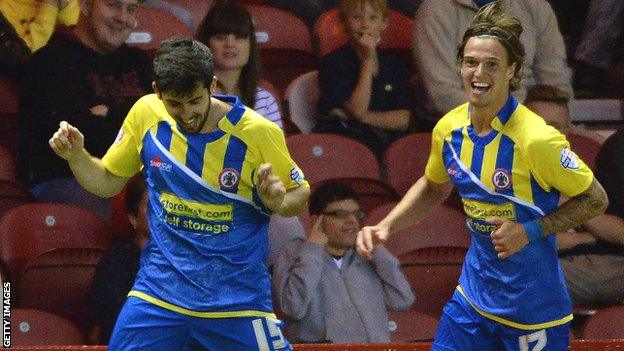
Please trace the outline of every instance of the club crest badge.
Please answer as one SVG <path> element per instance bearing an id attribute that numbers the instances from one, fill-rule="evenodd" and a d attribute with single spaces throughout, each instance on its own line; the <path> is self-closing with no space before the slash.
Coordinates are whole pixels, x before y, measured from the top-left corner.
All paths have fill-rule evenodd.
<path id="1" fill-rule="evenodd" d="M 499 168 L 494 171 L 492 178 L 492 182 L 497 190 L 505 190 L 510 188 L 511 186 L 511 176 L 509 172 L 505 169 L 501 168 Z"/>
<path id="2" fill-rule="evenodd" d="M 224 168 L 219 175 L 219 182 L 221 189 L 227 190 L 231 190 L 236 188 L 239 183 L 240 179 L 240 173 L 236 169 L 230 168 Z"/>

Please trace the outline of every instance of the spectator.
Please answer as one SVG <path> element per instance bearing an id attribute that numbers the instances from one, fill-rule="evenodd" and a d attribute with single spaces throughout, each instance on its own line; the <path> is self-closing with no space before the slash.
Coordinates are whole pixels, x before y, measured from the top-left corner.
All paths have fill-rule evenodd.
<path id="1" fill-rule="evenodd" d="M 309 209 L 314 225 L 306 239 L 292 242 L 279 258 L 274 270 L 274 285 L 275 297 L 285 316 L 289 336 L 293 342 L 389 342 L 387 310 L 407 310 L 414 301 L 414 296 L 400 268 L 398 260 L 382 247 L 376 247 L 370 261 L 365 260 L 354 251 L 353 247 L 363 214 L 359 206 L 357 194 L 347 185 L 340 183 L 326 183 L 315 190 L 310 198 Z"/>
<path id="2" fill-rule="evenodd" d="M 624 303 L 624 211 L 624 204 L 621 204 L 624 194 L 620 191 L 624 173 L 624 169 L 620 170 L 617 161 L 621 145 L 624 145 L 624 131 L 614 134 L 602 147 L 597 157 L 596 177 L 610 196 L 610 205 L 606 213 L 593 218 L 575 230 L 557 233 L 557 245 L 559 252 L 559 260 L 573 304 L 578 305 L 610 305 Z M 556 88 L 548 86 L 534 86 L 529 89 L 526 101 L 526 106 L 544 118 L 547 123 L 560 131 L 564 135 L 573 129 L 569 121 L 568 104 L 569 96 L 564 92 Z M 543 101 L 551 102 L 559 106 L 554 109 L 546 106 Z"/>
<path id="3" fill-rule="evenodd" d="M 124 237 L 105 254 L 97 265 L 93 282 L 89 295 L 90 307 L 95 323 L 97 332 L 94 341 L 98 344 L 108 344 L 116 319 L 134 283 L 139 267 L 139 260 L 141 252 L 149 237 L 149 230 L 147 224 L 147 197 L 144 179 L 140 173 L 131 179 L 126 187 L 125 204 L 128 219 L 134 230 Z"/>
<path id="4" fill-rule="evenodd" d="M 579 43 L 575 51 L 576 68 L 574 74 L 574 88 L 576 98 L 588 98 L 609 95 L 607 70 L 613 61 L 615 40 L 620 37 L 624 23 L 624 1 L 618 0 L 590 0 L 584 29 Z"/>
<path id="5" fill-rule="evenodd" d="M 621 184 L 624 179 L 624 168 L 620 160 L 622 148 L 624 144 L 624 131 L 620 130 L 610 137 L 602 146 L 596 161 L 596 177 L 609 195 L 610 204 L 605 214 L 594 218 L 585 223 L 576 233 L 557 233 L 557 239 L 560 262 L 572 300 L 575 305 L 599 305 L 606 306 L 624 303 L 624 195 Z"/>
<path id="6" fill-rule="evenodd" d="M 319 69 L 319 86 L 320 90 L 319 111 L 321 116 L 314 131 L 341 134 L 357 140 L 368 146 L 380 158 L 387 147 L 395 140 L 404 135 L 410 124 L 410 115 L 411 99 L 409 85 L 410 72 L 406 64 L 390 54 L 377 48 L 381 34 L 386 28 L 388 23 L 387 2 L 383 0 L 342 0 L 340 4 L 340 16 L 349 37 L 348 43 L 322 58 Z"/>
<path id="7" fill-rule="evenodd" d="M 137 0 L 86 0 L 77 25 L 66 33 L 55 33 L 48 44 L 36 53 L 23 71 L 21 83 L 21 95 L 20 117 L 22 122 L 22 140 L 19 169 L 20 181 L 33 188 L 36 197 L 53 184 L 49 182 L 56 178 L 73 178 L 68 164 L 57 158 L 48 145 L 49 136 L 58 128 L 60 121 L 65 119 L 79 128 L 87 137 L 87 147 L 94 156 L 101 157 L 114 139 L 129 109 L 138 98 L 151 90 L 151 61 L 148 55 L 138 49 L 127 47 L 124 43 L 136 25 L 136 15 L 139 5 Z M 74 183 L 74 187 L 65 189 L 78 191 L 80 187 Z"/>
<path id="8" fill-rule="evenodd" d="M 251 107 L 261 115 L 283 127 L 278 102 L 272 94 L 259 86 L 260 72 L 260 62 L 254 27 L 251 16 L 247 9 L 241 5 L 227 2 L 222 4 L 218 4 L 211 8 L 197 32 L 197 38 L 209 47 L 214 56 L 215 64 L 215 75 L 217 79 L 217 92 L 227 94 L 239 96 L 244 105 Z"/>
<path id="9" fill-rule="evenodd" d="M 424 0 L 416 13 L 413 32 L 413 52 L 420 77 L 427 91 L 426 106 L 430 126 L 422 126 L 424 130 L 430 129 L 443 113 L 463 103 L 467 99 L 457 72 L 456 49 L 462 40 L 462 36 L 470 20 L 476 13 L 479 8 L 493 0 Z M 521 39 L 526 51 L 522 85 L 513 95 L 520 101 L 524 101 L 528 86 L 541 84 L 554 86 L 572 95 L 569 70 L 567 66 L 565 47 L 554 12 L 546 0 L 499 0 L 507 12 L 520 20 L 524 29 Z"/>
<path id="10" fill-rule="evenodd" d="M 73 25 L 77 23 L 79 12 L 78 0 L 5 0 L 0 2 L 0 23 L 2 34 L 0 38 L 0 62 L 4 64 L 13 65 L 25 63 L 31 52 L 35 52 L 46 44 L 50 38 L 57 24 Z"/>

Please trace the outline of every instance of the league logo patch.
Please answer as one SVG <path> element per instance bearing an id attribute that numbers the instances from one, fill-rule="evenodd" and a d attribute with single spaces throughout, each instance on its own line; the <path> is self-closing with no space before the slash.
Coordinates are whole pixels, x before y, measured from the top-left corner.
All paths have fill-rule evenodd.
<path id="1" fill-rule="evenodd" d="M 511 176 L 507 170 L 502 168 L 499 168 L 494 171 L 492 178 L 492 181 L 495 187 L 500 190 L 504 190 L 510 188 L 511 184 Z"/>
<path id="2" fill-rule="evenodd" d="M 567 148 L 563 148 L 561 152 L 561 156 L 560 160 L 563 167 L 569 169 L 576 170 L 580 168 L 579 162 L 577 156 L 574 152 Z"/>
<path id="3" fill-rule="evenodd" d="M 219 175 L 219 183 L 221 188 L 225 190 L 231 190 L 235 188 L 239 184 L 240 180 L 240 173 L 236 169 L 230 168 L 224 168 Z"/>
<path id="4" fill-rule="evenodd" d="M 299 186 L 304 180 L 304 176 L 301 170 L 296 167 L 293 167 L 290 171 L 290 175 L 291 179 L 297 183 Z"/>

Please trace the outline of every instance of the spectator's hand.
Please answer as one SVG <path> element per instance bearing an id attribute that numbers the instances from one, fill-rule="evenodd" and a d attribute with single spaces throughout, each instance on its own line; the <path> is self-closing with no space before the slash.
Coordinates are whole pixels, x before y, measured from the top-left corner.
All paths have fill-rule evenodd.
<path id="1" fill-rule="evenodd" d="M 61 121 L 58 129 L 49 141 L 49 144 L 55 153 L 62 158 L 69 161 L 78 157 L 84 152 L 84 137 L 78 129 L 72 126 L 67 121 Z"/>
<path id="2" fill-rule="evenodd" d="M 519 251 L 529 243 L 529 240 L 522 224 L 506 219 L 498 217 L 490 217 L 485 219 L 486 223 L 497 225 L 499 227 L 490 234 L 494 248 L 497 253 L 499 258 L 504 259 Z"/>
<path id="3" fill-rule="evenodd" d="M 307 238 L 306 241 L 313 243 L 324 245 L 328 242 L 328 239 L 325 233 L 323 232 L 321 224 L 324 216 L 323 214 L 319 214 L 311 230 L 310 234 Z"/>
<path id="4" fill-rule="evenodd" d="M 379 38 L 376 37 L 368 33 L 357 33 L 355 41 L 361 53 L 362 53 L 363 59 L 376 59 L 377 55 L 376 49 Z"/>
<path id="5" fill-rule="evenodd" d="M 257 185 L 258 193 L 265 206 L 269 208 L 272 212 L 277 212 L 283 202 L 286 192 L 285 186 L 278 176 L 272 174 L 272 165 L 269 163 L 263 163 L 258 169 L 258 181 Z"/>
<path id="6" fill-rule="evenodd" d="M 108 113 L 109 110 L 107 106 L 103 104 L 99 104 L 101 105 L 97 105 L 90 108 L 90 111 L 92 115 L 100 117 L 106 117 Z"/>
<path id="7" fill-rule="evenodd" d="M 378 226 L 368 226 L 364 227 L 358 232 L 356 240 L 356 251 L 363 257 L 368 260 L 372 260 L 372 254 L 375 247 L 384 243 L 387 239 L 389 235 L 386 227 L 377 225 Z"/>

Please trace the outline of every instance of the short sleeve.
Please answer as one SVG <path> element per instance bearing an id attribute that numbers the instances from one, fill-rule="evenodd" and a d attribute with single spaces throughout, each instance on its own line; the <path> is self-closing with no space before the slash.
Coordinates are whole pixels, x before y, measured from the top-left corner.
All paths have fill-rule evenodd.
<path id="1" fill-rule="evenodd" d="M 431 150 L 425 170 L 425 176 L 430 180 L 436 183 L 444 183 L 450 180 L 448 175 L 445 169 L 442 157 L 442 150 L 444 142 L 444 133 L 439 123 L 432 133 Z"/>
<path id="2" fill-rule="evenodd" d="M 115 175 L 123 177 L 131 177 L 137 173 L 141 168 L 140 152 L 142 145 L 142 138 L 143 134 L 141 122 L 139 124 L 142 100 L 138 100 L 129 112 L 122 125 L 115 140 L 105 155 L 102 160 L 105 167 L 108 171 Z"/>

